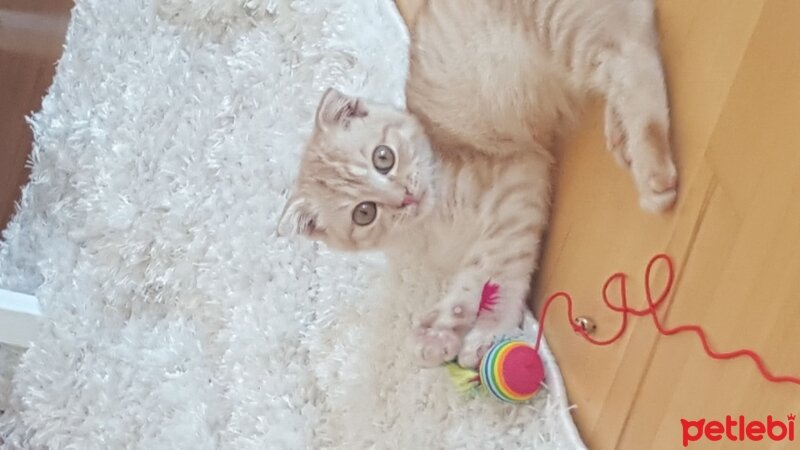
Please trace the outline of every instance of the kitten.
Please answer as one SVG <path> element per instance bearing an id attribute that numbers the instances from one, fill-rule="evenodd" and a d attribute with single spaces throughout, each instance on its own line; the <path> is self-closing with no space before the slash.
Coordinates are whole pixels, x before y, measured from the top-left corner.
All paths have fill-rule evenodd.
<path id="1" fill-rule="evenodd" d="M 410 69 L 406 90 L 407 112 L 328 89 L 317 109 L 314 132 L 303 154 L 296 183 L 279 224 L 279 231 L 300 234 L 342 250 L 383 250 L 391 259 L 412 258 L 441 276 L 447 287 L 444 295 L 413 331 L 414 349 L 423 365 L 434 366 L 456 358 L 464 367 L 475 367 L 494 340 L 519 326 L 548 218 L 553 147 L 561 131 L 576 118 L 581 102 L 589 95 L 603 95 L 606 101 L 605 128 L 608 148 L 619 162 L 630 168 L 644 210 L 656 212 L 668 209 L 676 198 L 677 177 L 668 140 L 668 107 L 651 0 L 431 0 L 422 5 L 412 30 Z M 500 299 L 491 311 L 478 312 L 482 286 L 489 280 L 500 285 Z"/>

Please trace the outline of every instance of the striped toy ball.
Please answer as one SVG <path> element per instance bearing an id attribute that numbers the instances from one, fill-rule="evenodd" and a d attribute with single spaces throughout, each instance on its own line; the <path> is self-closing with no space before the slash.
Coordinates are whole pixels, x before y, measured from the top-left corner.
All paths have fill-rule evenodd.
<path id="1" fill-rule="evenodd" d="M 484 356 L 481 361 L 479 373 L 481 382 L 493 396 L 505 402 L 514 403 L 524 402 L 532 398 L 537 392 L 544 378 L 544 368 L 537 351 L 531 346 L 521 340 L 503 340 L 494 345 Z"/>

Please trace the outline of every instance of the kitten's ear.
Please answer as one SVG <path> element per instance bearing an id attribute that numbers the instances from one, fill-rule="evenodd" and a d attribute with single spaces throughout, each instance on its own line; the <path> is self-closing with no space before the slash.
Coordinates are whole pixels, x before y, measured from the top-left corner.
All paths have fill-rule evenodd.
<path id="1" fill-rule="evenodd" d="M 367 113 L 366 107 L 363 101 L 356 97 L 346 95 L 335 89 L 329 88 L 324 94 L 321 100 L 316 113 L 316 126 L 322 130 L 326 131 L 336 126 L 347 127 L 352 119 L 358 117 L 365 117 Z"/>
<path id="2" fill-rule="evenodd" d="M 293 235 L 302 235 L 309 238 L 319 237 L 320 231 L 318 224 L 319 214 L 318 210 L 306 198 L 292 194 L 289 199 L 279 220 L 277 230 L 277 235 L 283 237 Z"/>

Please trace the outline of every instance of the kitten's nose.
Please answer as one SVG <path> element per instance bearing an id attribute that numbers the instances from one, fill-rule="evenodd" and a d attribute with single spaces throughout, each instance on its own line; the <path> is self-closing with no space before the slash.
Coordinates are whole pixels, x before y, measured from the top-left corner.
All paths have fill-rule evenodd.
<path id="1" fill-rule="evenodd" d="M 405 207 L 410 205 L 414 205 L 418 203 L 418 202 L 412 195 L 408 194 L 406 194 L 402 202 L 401 207 Z"/>

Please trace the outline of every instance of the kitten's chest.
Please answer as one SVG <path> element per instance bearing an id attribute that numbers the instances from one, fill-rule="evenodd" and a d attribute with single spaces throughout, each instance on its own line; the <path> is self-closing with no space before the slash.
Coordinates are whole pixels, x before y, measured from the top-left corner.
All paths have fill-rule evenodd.
<path id="1" fill-rule="evenodd" d="M 484 217 L 471 205 L 463 205 L 452 207 L 442 211 L 435 217 L 423 224 L 408 236 L 408 244 L 403 251 L 412 256 L 420 265 L 442 277 L 449 278 L 461 266 L 468 253 L 483 239 L 483 232 L 485 228 Z"/>
<path id="2" fill-rule="evenodd" d="M 432 270 L 443 272 L 450 272 L 460 266 L 466 255 L 472 247 L 481 237 L 479 220 L 474 216 L 471 221 L 467 219 L 467 214 L 462 215 L 458 214 L 454 217 L 449 217 L 429 225 L 427 234 L 419 240 L 425 246 L 420 250 L 425 256 L 425 264 L 430 265 Z"/>
<path id="3" fill-rule="evenodd" d="M 536 212 L 524 210 L 537 202 L 526 201 L 516 205 L 526 198 L 540 199 L 546 204 L 548 188 L 547 174 L 548 166 L 538 155 L 532 154 L 508 160 L 494 161 L 487 157 L 468 158 L 469 164 L 451 162 L 442 166 L 439 181 L 439 196 L 434 214 L 408 232 L 398 247 L 398 251 L 425 268 L 443 277 L 451 276 L 468 261 L 484 250 L 488 241 L 496 238 L 491 231 L 498 228 L 498 222 L 515 219 L 512 215 L 522 214 L 533 218 Z"/>

